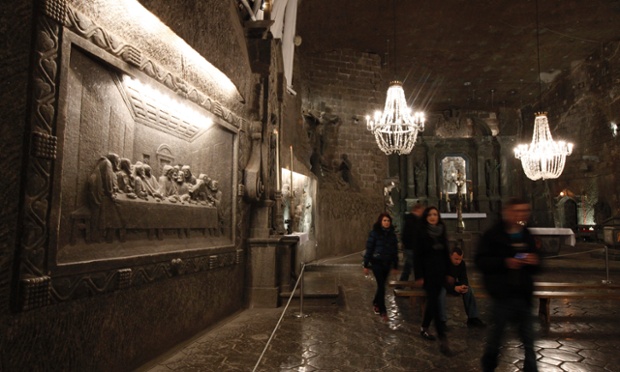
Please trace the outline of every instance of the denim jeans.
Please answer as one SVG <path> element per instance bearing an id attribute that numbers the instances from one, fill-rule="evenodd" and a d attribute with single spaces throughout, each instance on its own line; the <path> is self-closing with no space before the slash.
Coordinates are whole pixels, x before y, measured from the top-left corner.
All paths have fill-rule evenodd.
<path id="1" fill-rule="evenodd" d="M 473 289 L 471 286 L 466 294 L 461 294 L 460 297 L 462 297 L 463 303 L 468 319 L 475 318 L 479 318 L 479 314 Z M 446 298 L 447 292 L 445 288 L 442 289 L 439 296 L 439 303 L 441 318 L 440 318 L 443 322 L 447 322 L 446 307 Z"/>
<path id="2" fill-rule="evenodd" d="M 492 304 L 492 322 L 488 332 L 484 354 L 481 360 L 482 368 L 483 372 L 494 371 L 498 364 L 499 349 L 502 345 L 502 341 L 504 332 L 508 323 L 514 323 L 517 327 L 518 333 L 525 350 L 524 372 L 537 372 L 536 355 L 533 346 L 534 342 L 533 319 L 530 300 L 523 298 L 508 298 L 506 299 L 493 299 Z"/>

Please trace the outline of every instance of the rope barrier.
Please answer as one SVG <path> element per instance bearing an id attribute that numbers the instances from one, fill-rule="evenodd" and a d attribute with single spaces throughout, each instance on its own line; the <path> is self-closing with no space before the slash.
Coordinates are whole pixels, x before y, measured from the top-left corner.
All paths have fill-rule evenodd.
<path id="1" fill-rule="evenodd" d="M 350 256 L 362 254 L 365 251 L 358 251 L 360 252 L 355 252 L 345 256 L 343 256 L 331 258 L 326 259 L 322 261 L 316 261 L 316 262 L 309 264 L 312 266 L 323 264 L 327 262 L 338 260 L 350 257 Z"/>
<path id="2" fill-rule="evenodd" d="M 306 265 L 305 263 L 302 263 L 302 267 L 300 271 L 300 274 L 296 282 L 285 306 L 280 317 L 269 338 L 255 366 L 254 367 L 253 372 L 256 371 L 261 362 L 264 355 L 281 323 L 288 308 L 291 302 L 297 288 L 300 283 L 303 279 L 304 274 Z"/>
<path id="3" fill-rule="evenodd" d="M 286 313 L 298 287 L 303 288 L 302 284 L 306 266 L 312 266 L 321 265 L 333 261 L 339 260 L 363 253 L 363 251 L 359 252 L 355 252 L 345 256 L 336 257 L 314 262 L 308 265 L 306 263 L 302 263 L 302 267 L 300 271 L 300 274 L 296 282 L 281 315 L 268 340 L 253 370 L 255 372 L 260 364 L 261 361 L 277 331 Z M 552 256 L 546 256 L 545 259 L 552 259 L 597 252 L 605 251 L 607 248 L 599 248 L 586 251 Z M 303 290 L 302 288 L 300 296 L 300 317 L 303 318 Z"/>
<path id="4" fill-rule="evenodd" d="M 583 254 L 587 253 L 591 253 L 596 252 L 603 251 L 606 249 L 604 248 L 598 248 L 600 249 L 595 249 L 587 251 L 572 253 L 565 254 L 561 255 L 549 256 L 545 256 L 544 259 L 557 258 L 565 257 Z"/>

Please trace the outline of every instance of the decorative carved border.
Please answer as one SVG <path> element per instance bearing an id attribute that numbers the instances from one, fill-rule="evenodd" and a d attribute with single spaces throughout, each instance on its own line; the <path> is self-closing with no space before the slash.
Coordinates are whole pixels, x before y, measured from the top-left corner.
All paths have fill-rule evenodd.
<path id="1" fill-rule="evenodd" d="M 238 129 L 244 120 L 227 109 L 219 102 L 209 97 L 181 78 L 176 76 L 146 57 L 138 48 L 126 43 L 95 24 L 79 12 L 67 6 L 67 16 L 66 20 L 67 28 L 111 54 L 136 67 L 150 77 L 158 81 L 183 98 L 191 101 L 229 123 Z"/>
<path id="2" fill-rule="evenodd" d="M 169 261 L 121 269 L 116 268 L 72 275 L 55 275 L 51 272 L 47 262 L 50 229 L 49 222 L 52 185 L 57 147 L 56 133 L 59 91 L 60 48 L 64 26 L 113 55 L 138 68 L 149 76 L 164 84 L 183 98 L 188 99 L 221 118 L 239 131 L 248 126 L 245 120 L 235 115 L 220 104 L 143 56 L 142 52 L 136 48 L 120 41 L 68 6 L 65 0 L 45 0 L 41 3 L 40 14 L 36 18 L 35 66 L 32 73 L 33 94 L 31 98 L 30 147 L 30 156 L 26 170 L 29 182 L 24 201 L 23 224 L 23 234 L 20 241 L 19 284 L 19 296 L 16 302 L 19 310 L 24 311 L 57 303 L 114 291 L 167 279 L 176 276 L 221 268 L 240 264 L 243 258 L 243 250 L 239 249 L 215 254 L 194 257 L 176 258 Z M 240 247 L 239 234 L 235 234 L 235 246 Z M 237 154 L 233 160 L 238 161 Z"/>

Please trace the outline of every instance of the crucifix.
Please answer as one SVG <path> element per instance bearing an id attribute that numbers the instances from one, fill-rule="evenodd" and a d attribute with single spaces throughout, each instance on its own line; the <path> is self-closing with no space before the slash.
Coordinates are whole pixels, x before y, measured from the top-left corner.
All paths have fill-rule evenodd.
<path id="1" fill-rule="evenodd" d="M 456 210 L 457 212 L 457 233 L 462 233 L 464 230 L 464 223 L 462 215 L 463 193 L 462 189 L 465 183 L 465 180 L 462 173 L 458 169 L 456 174 L 452 180 L 456 186 L 457 200 Z"/>

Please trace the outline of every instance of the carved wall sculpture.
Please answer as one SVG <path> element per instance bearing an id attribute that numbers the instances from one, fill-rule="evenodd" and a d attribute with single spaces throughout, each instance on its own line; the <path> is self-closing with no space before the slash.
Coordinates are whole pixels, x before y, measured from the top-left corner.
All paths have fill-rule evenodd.
<path id="1" fill-rule="evenodd" d="M 19 306 L 24 310 L 94 294 L 103 293 L 170 277 L 240 263 L 242 253 L 237 249 L 236 210 L 238 187 L 238 133 L 244 121 L 187 82 L 162 68 L 138 49 L 124 42 L 67 5 L 64 1 L 44 1 L 44 15 L 38 16 L 35 68 L 33 74 L 34 97 L 27 176 L 30 183 L 26 189 L 19 271 L 21 295 Z M 162 176 L 170 181 L 175 191 L 167 194 L 157 180 Z M 164 175 L 165 167 L 179 167 L 175 174 Z M 114 168 L 123 164 L 124 171 Z"/>

